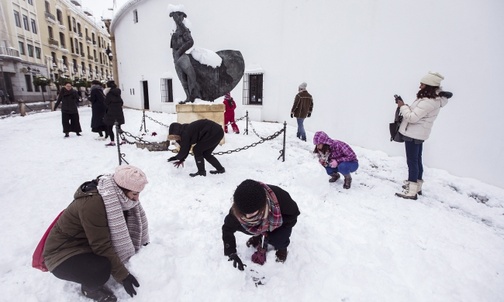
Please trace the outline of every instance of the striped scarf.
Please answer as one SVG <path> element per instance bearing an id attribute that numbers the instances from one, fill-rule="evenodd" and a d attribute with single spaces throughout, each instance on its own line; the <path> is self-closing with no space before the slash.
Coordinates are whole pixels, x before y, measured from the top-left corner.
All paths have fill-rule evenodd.
<path id="1" fill-rule="evenodd" d="M 276 196 L 272 190 L 266 184 L 259 182 L 264 188 L 266 192 L 267 201 L 267 205 L 264 211 L 259 212 L 256 216 L 250 218 L 246 218 L 246 216 L 237 216 L 238 220 L 244 229 L 250 233 L 256 235 L 264 234 L 267 232 L 271 232 L 281 226 L 283 222 L 279 204 Z"/>
<path id="2" fill-rule="evenodd" d="M 112 244 L 121 262 L 125 262 L 139 250 L 141 246 L 149 242 L 148 225 L 146 215 L 140 203 L 130 200 L 116 184 L 111 175 L 100 176 L 97 188 L 99 193 L 102 197 L 105 206 Z M 122 211 L 129 210 L 129 214 L 126 218 Z"/>

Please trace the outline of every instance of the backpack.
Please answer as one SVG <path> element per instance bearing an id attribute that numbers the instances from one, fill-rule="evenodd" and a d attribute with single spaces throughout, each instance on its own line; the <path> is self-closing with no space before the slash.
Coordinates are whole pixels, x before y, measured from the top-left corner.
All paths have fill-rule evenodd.
<path id="1" fill-rule="evenodd" d="M 45 245 L 45 243 L 50 232 L 57 221 L 58 221 L 59 217 L 63 214 L 64 210 L 62 211 L 61 211 L 50 225 L 46 231 L 43 235 L 36 248 L 33 254 L 32 259 L 32 267 L 40 270 L 44 272 L 48 272 L 48 269 L 45 264 L 45 260 L 43 256 L 43 252 Z"/>

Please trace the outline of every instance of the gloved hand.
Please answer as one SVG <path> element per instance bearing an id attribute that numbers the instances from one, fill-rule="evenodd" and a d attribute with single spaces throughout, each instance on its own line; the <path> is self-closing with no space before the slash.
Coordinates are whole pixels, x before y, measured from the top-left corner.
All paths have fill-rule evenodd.
<path id="1" fill-rule="evenodd" d="M 439 96 L 442 97 L 444 97 L 448 99 L 452 97 L 453 95 L 453 93 L 446 91 L 441 91 L 440 93 L 439 91 Z"/>
<path id="2" fill-rule="evenodd" d="M 319 162 L 322 166 L 326 167 L 327 165 L 327 163 L 325 159 L 321 158 L 319 158 Z"/>
<path id="3" fill-rule="evenodd" d="M 310 111 L 307 115 L 308 118 L 311 117 L 311 113 Z"/>
<path id="4" fill-rule="evenodd" d="M 338 166 L 338 162 L 334 159 L 331 159 L 330 163 L 329 164 L 330 167 L 332 168 L 336 168 Z"/>
<path id="5" fill-rule="evenodd" d="M 184 167 L 184 161 L 182 160 L 180 160 L 173 163 L 173 165 L 177 168 L 181 167 L 180 166 Z"/>
<path id="6" fill-rule="evenodd" d="M 241 271 L 243 271 L 246 266 L 239 257 L 236 253 L 232 253 L 234 254 L 229 255 L 229 257 L 228 261 L 233 261 L 233 266 Z"/>
<path id="7" fill-rule="evenodd" d="M 175 156 L 171 157 L 167 160 L 168 162 L 175 161 L 178 159 L 176 158 L 178 157 Z"/>
<path id="8" fill-rule="evenodd" d="M 134 287 L 138 287 L 140 286 L 138 282 L 135 277 L 131 274 L 129 274 L 122 282 L 124 288 L 128 294 L 132 297 L 137 294 L 137 293 Z"/>
<path id="9" fill-rule="evenodd" d="M 266 249 L 259 247 L 256 252 L 252 255 L 252 259 L 251 257 L 252 262 L 262 265 L 266 262 Z"/>
<path id="10" fill-rule="evenodd" d="M 294 117 L 293 113 L 291 113 L 290 116 L 292 119 Z"/>

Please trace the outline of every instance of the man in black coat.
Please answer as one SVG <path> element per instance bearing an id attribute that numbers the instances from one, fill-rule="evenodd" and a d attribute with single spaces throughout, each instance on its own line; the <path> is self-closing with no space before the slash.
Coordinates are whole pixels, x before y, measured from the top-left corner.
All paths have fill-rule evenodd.
<path id="1" fill-rule="evenodd" d="M 206 160 L 217 170 L 211 170 L 210 174 L 220 174 L 225 172 L 224 168 L 212 153 L 224 136 L 224 132 L 222 126 L 215 122 L 207 119 L 201 119 L 188 124 L 172 123 L 169 128 L 169 140 L 174 140 L 178 142 L 181 148 L 177 155 L 170 158 L 167 160 L 170 162 L 174 161 L 174 164 L 177 168 L 183 164 L 189 153 L 192 145 L 194 144 L 193 151 L 198 172 L 189 174 L 192 178 L 199 175 L 206 176 L 205 164 L 204 160 Z"/>
<path id="2" fill-rule="evenodd" d="M 228 214 L 225 218 L 222 228 L 222 237 L 224 245 L 224 255 L 229 257 L 229 261 L 233 261 L 233 265 L 240 270 L 244 270 L 244 265 L 237 254 L 236 245 L 235 232 L 240 231 L 246 234 L 253 235 L 246 243 L 247 246 L 257 248 L 257 250 L 252 256 L 252 261 L 262 265 L 266 260 L 266 253 L 268 244 L 272 245 L 276 251 L 276 261 L 283 263 L 287 257 L 287 247 L 289 246 L 292 229 L 297 222 L 297 218 L 300 214 L 297 204 L 291 197 L 289 193 L 277 186 L 266 184 L 249 179 L 247 179 L 240 184 L 235 191 L 233 197 L 233 204 Z"/>
<path id="3" fill-rule="evenodd" d="M 63 132 L 65 133 L 65 137 L 69 137 L 69 132 L 75 132 L 77 136 L 81 136 L 80 132 L 82 132 L 79 119 L 78 106 L 79 99 L 77 91 L 73 89 L 71 82 L 66 82 L 64 86 L 59 93 L 57 101 L 54 107 L 54 110 L 56 110 L 61 102 L 62 123 L 63 127 Z"/>

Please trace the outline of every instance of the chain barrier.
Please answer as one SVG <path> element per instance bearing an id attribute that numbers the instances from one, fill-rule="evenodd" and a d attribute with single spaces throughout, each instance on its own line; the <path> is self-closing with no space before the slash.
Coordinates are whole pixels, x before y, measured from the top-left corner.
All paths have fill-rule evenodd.
<path id="1" fill-rule="evenodd" d="M 263 143 L 268 140 L 271 140 L 277 137 L 286 130 L 284 128 L 265 138 L 261 138 L 261 140 L 257 142 L 255 142 L 249 145 L 231 150 L 211 153 L 214 155 L 220 155 L 229 154 L 237 152 L 244 150 L 246 150 L 252 147 L 255 147 L 260 144 Z"/>

